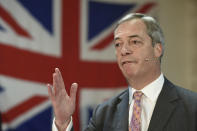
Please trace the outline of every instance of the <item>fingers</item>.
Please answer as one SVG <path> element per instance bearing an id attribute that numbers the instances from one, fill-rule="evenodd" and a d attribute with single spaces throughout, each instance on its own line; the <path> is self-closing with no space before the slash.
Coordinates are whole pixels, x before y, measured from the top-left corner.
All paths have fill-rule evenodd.
<path id="1" fill-rule="evenodd" d="M 62 77 L 60 74 L 60 72 L 58 68 L 55 68 L 55 72 L 53 74 L 53 86 L 55 87 L 59 87 L 59 85 L 61 89 L 61 87 L 62 81 L 60 80 L 64 80 L 60 77 Z"/>
<path id="2" fill-rule="evenodd" d="M 77 83 L 73 83 L 71 86 L 70 92 L 70 96 L 73 101 L 77 100 L 76 99 L 76 97 L 78 85 Z"/>
<path id="3" fill-rule="evenodd" d="M 58 68 L 55 68 L 55 72 L 53 74 L 53 81 L 54 93 L 56 94 L 61 91 L 64 90 L 65 90 L 64 82 L 60 71 Z M 67 92 L 66 93 L 67 95 Z"/>
<path id="4" fill-rule="evenodd" d="M 53 73 L 53 86 L 55 89 L 58 85 L 57 77 L 56 73 Z"/>
<path id="5" fill-rule="evenodd" d="M 47 84 L 48 89 L 48 93 L 51 100 L 53 96 L 52 87 L 50 84 Z"/>
<path id="6" fill-rule="evenodd" d="M 55 68 L 55 72 L 53 74 L 53 85 L 52 87 L 49 83 L 48 85 L 47 83 L 48 91 L 50 98 L 54 97 L 63 92 L 66 94 L 64 95 L 68 95 L 65 89 L 64 83 L 60 70 L 57 68 Z M 78 85 L 77 83 L 73 83 L 71 86 L 70 93 L 70 97 L 74 102 L 76 99 L 76 97 Z"/>
<path id="7" fill-rule="evenodd" d="M 55 68 L 55 73 L 56 73 L 58 77 L 58 81 L 62 83 L 60 84 L 63 84 L 63 79 L 60 71 L 59 68 Z"/>

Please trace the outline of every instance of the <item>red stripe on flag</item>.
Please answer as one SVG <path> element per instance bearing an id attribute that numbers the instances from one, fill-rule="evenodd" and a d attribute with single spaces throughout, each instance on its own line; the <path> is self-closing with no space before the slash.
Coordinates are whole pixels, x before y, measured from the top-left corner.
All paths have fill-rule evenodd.
<path id="1" fill-rule="evenodd" d="M 111 33 L 106 37 L 104 38 L 106 39 L 104 39 L 99 43 L 92 47 L 93 50 L 101 50 L 105 48 L 109 45 L 110 45 L 114 38 L 114 37 L 113 33 Z"/>
<path id="2" fill-rule="evenodd" d="M 155 7 L 156 3 L 152 2 L 151 2 L 149 3 L 148 3 L 144 5 L 139 9 L 135 12 L 138 13 L 147 13 L 149 10 L 153 8 L 154 5 Z"/>
<path id="3" fill-rule="evenodd" d="M 12 17 L 0 4 L 0 15 L 3 19 L 3 20 L 7 22 L 18 35 L 29 38 L 29 39 L 32 38 L 29 33 L 22 28 Z"/>
<path id="4" fill-rule="evenodd" d="M 22 114 L 26 112 L 32 108 L 42 103 L 48 99 L 48 97 L 40 96 L 35 96 L 31 98 L 26 101 L 22 102 L 24 103 L 19 104 L 16 106 L 7 111 L 8 112 L 3 112 L 2 115 L 2 119 L 3 123 L 8 123 L 12 121 L 16 118 Z"/>

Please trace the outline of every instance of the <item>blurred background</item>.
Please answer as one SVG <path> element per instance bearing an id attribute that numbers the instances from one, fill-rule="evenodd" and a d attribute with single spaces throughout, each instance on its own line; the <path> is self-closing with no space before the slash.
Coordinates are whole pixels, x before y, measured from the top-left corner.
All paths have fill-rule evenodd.
<path id="1" fill-rule="evenodd" d="M 87 124 L 90 117 L 95 106 L 117 94 L 121 91 L 127 88 L 126 82 L 118 68 L 115 57 L 113 45 L 113 28 L 118 19 L 130 12 L 139 12 L 151 15 L 157 19 L 164 31 L 166 44 L 164 56 L 162 62 L 162 70 L 165 76 L 173 82 L 180 86 L 197 92 L 197 43 L 197 0 L 98 0 L 75 0 L 71 1 L 61 0 L 49 0 L 45 1 L 35 0 L 0 0 L 0 107 L 1 117 L 0 126 L 2 131 L 50 131 L 53 119 L 53 113 L 46 86 L 47 83 L 52 83 L 52 75 L 55 67 L 59 67 L 64 78 L 66 88 L 69 92 L 70 85 L 74 82 L 79 82 L 79 87 L 76 111 L 73 117 L 75 129 L 77 131 L 82 130 Z"/>

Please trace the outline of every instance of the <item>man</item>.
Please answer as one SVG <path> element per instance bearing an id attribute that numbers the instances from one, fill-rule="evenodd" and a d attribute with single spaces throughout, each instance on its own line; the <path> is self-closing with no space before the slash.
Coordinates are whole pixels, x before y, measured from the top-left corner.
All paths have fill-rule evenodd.
<path id="1" fill-rule="evenodd" d="M 164 77 L 161 71 L 161 61 L 164 51 L 164 37 L 161 29 L 158 23 L 152 17 L 137 13 L 128 14 L 119 21 L 114 31 L 114 43 L 118 65 L 129 85 L 129 88 L 117 96 L 98 106 L 95 110 L 89 124 L 85 130 L 88 131 L 126 131 L 130 130 L 135 131 L 197 131 L 197 94 L 182 88 L 176 86 Z M 77 88 L 77 83 L 72 83 L 69 97 L 65 89 L 63 80 L 60 71 L 56 68 L 53 77 L 53 86 L 48 85 L 48 90 L 50 98 L 51 99 L 55 114 L 55 118 L 53 126 L 55 130 L 63 131 L 72 129 L 72 114 L 74 113 Z"/>

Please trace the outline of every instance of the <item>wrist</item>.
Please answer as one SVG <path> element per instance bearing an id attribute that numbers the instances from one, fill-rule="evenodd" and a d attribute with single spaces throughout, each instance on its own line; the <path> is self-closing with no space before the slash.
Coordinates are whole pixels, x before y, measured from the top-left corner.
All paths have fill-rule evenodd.
<path id="1" fill-rule="evenodd" d="M 55 119 L 55 124 L 58 129 L 58 131 L 65 131 L 67 128 L 71 120 L 71 118 L 63 122 L 59 121 Z"/>

